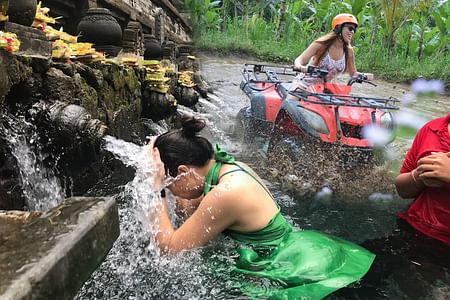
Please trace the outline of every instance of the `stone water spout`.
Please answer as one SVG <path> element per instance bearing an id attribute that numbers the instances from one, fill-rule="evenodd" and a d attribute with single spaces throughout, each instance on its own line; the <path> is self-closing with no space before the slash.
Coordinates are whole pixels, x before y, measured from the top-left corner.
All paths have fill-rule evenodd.
<path id="1" fill-rule="evenodd" d="M 61 102 L 56 102 L 49 107 L 47 113 L 50 120 L 55 123 L 56 126 L 63 131 L 74 134 L 75 133 L 87 134 L 90 137 L 98 139 L 106 135 L 107 130 L 107 126 L 100 120 L 92 118 L 85 108 L 78 105 Z"/>

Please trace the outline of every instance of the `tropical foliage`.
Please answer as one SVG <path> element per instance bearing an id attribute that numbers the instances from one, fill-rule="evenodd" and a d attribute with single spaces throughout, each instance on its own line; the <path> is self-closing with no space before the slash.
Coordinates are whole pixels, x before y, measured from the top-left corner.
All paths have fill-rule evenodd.
<path id="1" fill-rule="evenodd" d="M 450 84 L 450 38 L 450 0 L 343 0 L 339 1 L 325 0 L 235 0 L 221 1 L 199 0 L 185 0 L 185 5 L 191 12 L 196 44 L 202 48 L 244 52 L 269 60 L 291 62 L 314 39 L 331 30 L 331 20 L 337 13 L 348 12 L 353 14 L 358 18 L 360 25 L 354 39 L 354 46 L 357 52 L 357 65 L 361 69 L 402 80 L 412 80 L 420 76 L 443 80 L 448 88 Z"/>

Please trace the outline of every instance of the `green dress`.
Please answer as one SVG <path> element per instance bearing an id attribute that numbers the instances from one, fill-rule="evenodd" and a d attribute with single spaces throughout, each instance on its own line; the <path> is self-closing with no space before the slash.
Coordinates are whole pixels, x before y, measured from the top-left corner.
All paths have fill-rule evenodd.
<path id="1" fill-rule="evenodd" d="M 235 271 L 253 276 L 266 278 L 277 283 L 276 287 L 264 288 L 251 283 L 241 283 L 240 289 L 251 298 L 258 299 L 264 298 L 275 299 L 321 299 L 333 292 L 363 277 L 369 269 L 376 255 L 357 245 L 330 235 L 310 230 L 295 231 L 278 210 L 276 214 L 264 228 L 253 232 L 241 232 L 230 230 L 224 232 L 242 245 L 238 250 L 239 258 L 236 264 Z M 216 145 L 215 163 L 210 170 L 206 179 L 204 193 L 208 193 L 213 185 L 217 184 L 219 180 L 218 174 L 223 163 L 236 165 L 238 169 L 232 171 L 243 171 L 256 180 L 269 192 L 265 186 L 251 173 L 235 162 L 233 157 L 222 151 Z"/>

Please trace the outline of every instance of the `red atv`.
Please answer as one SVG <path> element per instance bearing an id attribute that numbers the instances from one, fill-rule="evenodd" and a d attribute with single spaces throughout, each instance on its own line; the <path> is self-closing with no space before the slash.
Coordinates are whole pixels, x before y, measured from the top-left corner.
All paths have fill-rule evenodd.
<path id="1" fill-rule="evenodd" d="M 242 71 L 243 77 L 240 88 L 250 98 L 250 105 L 241 109 L 237 116 L 238 127 L 242 131 L 243 141 L 252 141 L 256 136 L 269 138 L 268 155 L 276 159 L 280 151 L 287 153 L 291 156 L 304 156 L 309 155 L 308 159 L 318 158 L 317 154 L 323 154 L 325 159 L 330 158 L 330 154 L 337 155 L 338 160 L 348 166 L 356 163 L 372 161 L 373 153 L 370 142 L 362 136 L 362 130 L 364 126 L 374 124 L 392 130 L 395 125 L 390 110 L 398 110 L 397 104 L 398 100 L 394 98 L 384 99 L 351 95 L 352 85 L 356 83 L 370 83 L 364 75 L 350 79 L 346 85 L 326 82 L 327 71 L 313 67 L 309 67 L 306 77 L 310 79 L 317 78 L 319 83 L 307 84 L 305 89 L 292 89 L 293 80 L 297 73 L 290 67 L 245 64 Z"/>

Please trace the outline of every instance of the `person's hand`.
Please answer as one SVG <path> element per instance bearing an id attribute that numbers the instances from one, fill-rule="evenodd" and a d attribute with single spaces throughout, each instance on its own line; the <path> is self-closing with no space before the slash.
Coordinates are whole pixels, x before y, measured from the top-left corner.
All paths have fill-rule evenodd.
<path id="1" fill-rule="evenodd" d="M 156 147 L 154 145 L 156 138 L 157 137 L 153 137 L 149 142 L 148 146 L 151 158 L 151 169 L 153 176 L 153 181 L 152 186 L 151 188 L 156 192 L 160 192 L 164 186 L 165 175 L 165 171 L 164 164 L 161 160 L 159 149 Z"/>
<path id="2" fill-rule="evenodd" d="M 306 66 L 298 64 L 294 64 L 293 70 L 299 72 L 303 73 L 307 73 L 308 69 L 308 66 Z"/>
<path id="3" fill-rule="evenodd" d="M 417 172 L 418 174 L 418 178 L 423 181 L 426 186 L 431 187 L 441 187 L 445 183 L 450 183 L 450 152 L 442 153 L 432 152 L 432 154 L 428 156 L 421 158 L 418 162 Z"/>
<path id="4" fill-rule="evenodd" d="M 192 199 L 186 199 L 178 197 L 176 199 L 176 214 L 184 219 L 186 219 L 193 214 L 200 204 L 204 197 L 204 195 L 201 195 L 200 197 Z"/>

